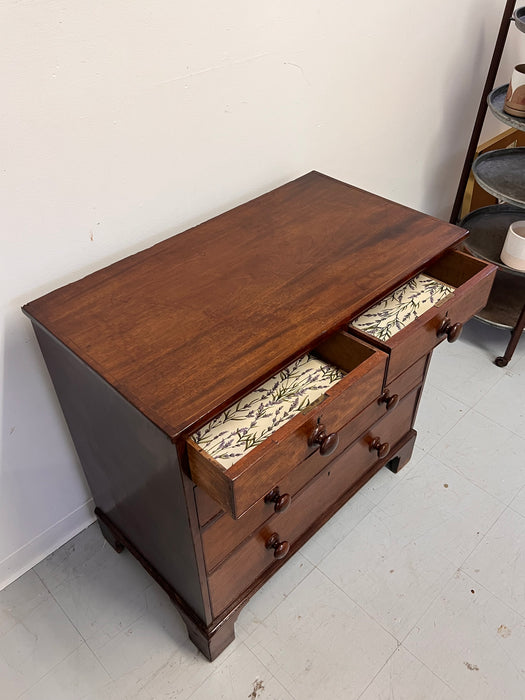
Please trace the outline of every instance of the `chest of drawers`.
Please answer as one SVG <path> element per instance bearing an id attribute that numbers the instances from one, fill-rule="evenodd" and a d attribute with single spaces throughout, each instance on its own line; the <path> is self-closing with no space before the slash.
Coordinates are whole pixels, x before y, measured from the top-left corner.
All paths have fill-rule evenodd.
<path id="1" fill-rule="evenodd" d="M 214 658 L 233 640 L 235 619 L 250 596 L 382 466 L 398 471 L 409 460 L 415 437 L 414 420 L 432 350 L 442 339 L 455 340 L 464 322 L 485 305 L 496 268 L 454 249 L 467 232 L 315 172 L 30 303 L 23 308 L 31 320 L 93 495 L 101 531 L 118 552 L 126 546 L 166 591 L 180 611 L 192 640 L 210 660 Z"/>

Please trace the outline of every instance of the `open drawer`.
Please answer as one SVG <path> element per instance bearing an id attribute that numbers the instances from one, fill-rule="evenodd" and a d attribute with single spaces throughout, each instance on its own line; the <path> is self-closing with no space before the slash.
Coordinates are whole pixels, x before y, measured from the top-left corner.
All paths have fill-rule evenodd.
<path id="1" fill-rule="evenodd" d="M 300 358 L 217 416 L 186 440 L 189 469 L 192 480 L 234 517 L 238 518 L 256 502 L 270 492 L 282 477 L 317 448 L 327 459 L 338 446 L 338 430 L 381 394 L 386 366 L 386 354 L 345 332 L 341 331 L 322 342 L 308 355 Z"/>
<path id="2" fill-rule="evenodd" d="M 459 337 L 464 323 L 486 305 L 497 267 L 456 250 L 451 250 L 416 276 L 352 320 L 349 326 L 350 332 L 384 350 L 389 356 L 387 382 L 395 378 L 418 358 L 428 353 L 446 337 L 451 343 Z"/>

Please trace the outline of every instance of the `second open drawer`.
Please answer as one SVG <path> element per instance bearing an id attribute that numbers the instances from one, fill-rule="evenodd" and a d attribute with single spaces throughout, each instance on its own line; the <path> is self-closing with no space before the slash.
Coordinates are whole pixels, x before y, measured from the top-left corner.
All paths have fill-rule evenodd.
<path id="1" fill-rule="evenodd" d="M 381 395 L 385 375 L 386 355 L 381 351 L 342 331 L 319 343 L 306 358 L 300 358 L 252 392 L 236 404 L 220 414 L 186 440 L 189 470 L 192 480 L 203 489 L 233 517 L 238 518 L 257 501 L 266 495 L 281 478 L 316 449 L 328 457 L 336 449 L 338 441 L 337 431 L 372 401 Z M 289 375 L 300 376 L 298 390 L 291 400 L 300 402 L 294 407 L 298 409 L 289 419 L 281 422 L 282 412 L 290 406 L 273 408 L 263 430 L 257 433 L 267 435 L 264 439 L 254 439 L 248 450 L 242 451 L 251 439 L 245 418 L 251 419 L 259 413 L 265 413 L 268 406 L 289 387 Z M 299 374 L 303 367 L 308 367 L 310 360 L 315 364 L 311 375 Z M 331 382 L 327 389 L 323 389 L 327 373 Z M 318 388 L 318 396 L 311 392 L 311 388 Z M 272 420 L 278 427 L 272 432 Z M 279 383 L 284 378 L 284 390 Z M 313 399 L 308 403 L 307 394 Z M 232 460 L 232 454 L 238 455 Z"/>
<path id="2" fill-rule="evenodd" d="M 496 270 L 495 266 L 456 250 L 451 250 L 416 276 L 352 320 L 348 331 L 380 348 L 388 354 L 387 382 L 391 381 L 407 368 L 415 359 L 428 353 L 446 337 L 451 343 L 459 336 L 463 323 L 485 306 L 492 284 Z"/>

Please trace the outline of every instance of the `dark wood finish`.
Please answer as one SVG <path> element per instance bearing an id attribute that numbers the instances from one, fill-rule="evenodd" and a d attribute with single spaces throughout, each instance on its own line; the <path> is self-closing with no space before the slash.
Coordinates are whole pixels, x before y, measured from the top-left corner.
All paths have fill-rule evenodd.
<path id="1" fill-rule="evenodd" d="M 344 347 L 346 352 L 342 360 L 347 373 L 341 380 L 327 391 L 323 400 L 312 404 L 306 411 L 295 416 L 227 470 L 190 439 L 187 440 L 189 470 L 192 480 L 202 488 L 235 518 L 241 517 L 253 504 L 267 493 L 297 464 L 312 454 L 314 447 L 308 441 L 320 419 L 331 433 L 337 431 L 381 393 L 386 365 L 386 356 L 369 345 L 361 345 L 359 340 L 346 333 L 341 332 L 338 339 L 333 341 L 333 346 Z M 352 353 L 354 360 L 351 366 L 347 364 L 348 353 Z"/>
<path id="2" fill-rule="evenodd" d="M 500 367 L 506 366 L 512 357 L 525 327 L 525 303 L 524 305 L 517 322 L 511 333 L 511 337 L 503 356 L 495 358 L 495 364 Z"/>
<path id="3" fill-rule="evenodd" d="M 122 548 L 128 549 L 150 575 L 164 590 L 178 609 L 186 625 L 190 638 L 203 654 L 211 661 L 234 640 L 234 624 L 242 606 L 238 606 L 236 610 L 209 625 L 205 625 L 194 612 L 180 596 L 170 583 L 132 543 L 100 508 L 96 508 L 95 513 L 98 519 L 99 525 L 105 537 L 109 537 L 111 541 L 118 542 Z"/>
<path id="4" fill-rule="evenodd" d="M 67 348 L 34 322 L 34 329 L 94 499 L 100 511 L 106 514 L 105 526 L 111 522 L 127 539 L 116 539 L 129 549 L 132 542 L 134 551 L 143 552 L 149 563 L 165 580 L 170 581 L 171 588 L 207 624 L 212 621 L 205 582 L 199 574 L 195 551 L 201 540 L 189 527 L 188 508 L 176 451 L 169 438 Z"/>
<path id="5" fill-rule="evenodd" d="M 224 511 L 217 501 L 212 498 L 205 490 L 200 487 L 196 486 L 194 490 L 194 495 L 199 525 L 204 526 Z"/>
<path id="6" fill-rule="evenodd" d="M 385 389 L 385 390 L 378 399 L 378 403 L 385 403 L 387 411 L 392 410 L 397 406 L 399 399 L 398 394 L 391 394 L 389 389 Z"/>
<path id="7" fill-rule="evenodd" d="M 49 294 L 27 305 L 24 309 L 64 343 L 173 439 L 183 432 L 190 433 L 216 413 L 309 348 L 330 329 L 338 328 L 376 298 L 379 290 L 392 286 L 466 236 L 463 230 L 315 172 L 309 174 L 200 225 Z"/>
<path id="8" fill-rule="evenodd" d="M 263 525 L 273 514 L 272 506 L 262 499 L 237 520 L 233 520 L 227 513 L 215 519 L 203 529 L 202 536 L 204 555 L 208 571 L 212 570 L 234 549 L 255 530 Z M 280 489 L 292 495 L 292 508 L 296 494 L 309 482 L 327 466 L 327 460 L 316 451 L 310 458 L 296 466 L 280 483 Z M 384 406 L 374 401 L 370 406 L 340 430 L 340 444 L 331 459 L 338 456 L 373 424 L 386 415 Z M 391 387 L 403 397 L 423 382 L 427 361 L 426 357 L 422 358 L 392 383 Z M 393 436 L 392 443 L 397 442 L 397 437 Z M 279 527 L 277 518 L 275 528 Z"/>
<path id="9" fill-rule="evenodd" d="M 452 323 L 449 318 L 445 318 L 441 323 L 437 331 L 437 336 L 446 335 L 448 342 L 454 342 L 459 339 L 463 329 L 463 324 L 459 323 Z"/>
<path id="10" fill-rule="evenodd" d="M 308 438 L 308 444 L 312 446 L 318 444 L 320 454 L 324 456 L 329 456 L 337 449 L 339 442 L 339 438 L 337 433 L 328 433 L 324 424 L 318 423 Z"/>
<path id="11" fill-rule="evenodd" d="M 274 551 L 273 555 L 275 559 L 282 559 L 288 554 L 290 547 L 289 543 L 286 541 L 281 541 L 278 533 L 273 532 L 267 539 L 265 543 L 266 549 L 273 549 Z"/>
<path id="12" fill-rule="evenodd" d="M 350 332 L 382 349 L 389 354 L 389 360 L 387 373 L 388 381 L 392 380 L 407 368 L 413 362 L 415 357 L 422 357 L 429 353 L 446 336 L 438 334 L 442 323 L 447 319 L 453 324 L 461 324 L 465 322 L 481 309 L 486 304 L 496 272 L 496 266 L 490 263 L 481 261 L 465 253 L 455 250 L 447 253 L 424 270 L 427 274 L 455 288 L 455 292 L 428 310 L 403 329 L 399 331 L 387 341 L 382 341 L 351 327 Z"/>
<path id="13" fill-rule="evenodd" d="M 409 461 L 412 455 L 416 434 L 415 430 L 411 430 L 408 435 L 406 440 L 401 447 L 397 446 L 393 451 L 394 457 L 389 456 L 388 460 L 384 466 L 394 473 L 398 473 Z M 415 410 L 417 411 L 417 405 Z"/>
<path id="14" fill-rule="evenodd" d="M 370 442 L 369 447 L 369 452 L 376 451 L 379 458 L 382 458 L 387 456 L 390 450 L 390 446 L 388 442 L 382 442 L 380 436 L 374 436 Z"/>
<path id="15" fill-rule="evenodd" d="M 114 530 L 110 529 L 106 523 L 102 520 L 98 518 L 98 524 L 102 534 L 105 539 L 111 546 L 116 552 L 120 554 L 125 548 L 124 544 L 120 541 L 117 538 Z"/>
<path id="16" fill-rule="evenodd" d="M 95 511 L 105 537 L 118 552 L 125 546 L 168 594 L 182 615 L 191 639 L 208 659 L 213 659 L 233 640 L 235 619 L 250 596 L 383 465 L 395 471 L 408 461 L 415 438 L 413 424 L 429 357 L 442 319 L 461 324 L 490 287 L 490 266 L 445 252 L 464 237 L 465 231 L 316 173 L 311 173 L 249 203 L 30 303 L 23 309 L 31 319 L 97 507 Z M 347 375 L 304 413 L 297 416 L 227 471 L 190 440 L 194 431 L 306 351 L 341 367 Z M 405 336 L 386 349 L 345 330 L 348 321 L 425 267 L 464 281 L 452 300 L 414 325 Z M 308 438 L 317 427 L 317 445 L 308 445 Z M 386 457 L 385 442 L 393 446 Z"/>
<path id="17" fill-rule="evenodd" d="M 291 495 L 287 493 L 281 494 L 278 485 L 270 493 L 265 496 L 264 501 L 266 503 L 274 503 L 274 512 L 278 513 L 283 512 L 291 505 L 292 500 Z"/>
<path id="18" fill-rule="evenodd" d="M 221 613 L 261 572 L 273 563 L 273 554 L 266 547 L 266 540 L 275 532 L 279 532 L 281 538 L 292 544 L 311 523 L 322 516 L 324 511 L 345 492 L 350 489 L 356 481 L 370 470 L 378 460 L 377 454 L 369 452 L 369 445 L 372 435 L 368 433 L 335 459 L 295 497 L 292 506 L 286 513 L 275 515 L 239 547 L 217 568 L 209 576 L 209 583 L 212 608 L 216 614 Z M 396 411 L 385 416 L 373 430 L 380 431 L 388 438 L 407 434 L 411 428 L 417 394 L 416 389 L 405 398 Z M 378 461 L 382 464 L 386 462 L 385 458 Z"/>

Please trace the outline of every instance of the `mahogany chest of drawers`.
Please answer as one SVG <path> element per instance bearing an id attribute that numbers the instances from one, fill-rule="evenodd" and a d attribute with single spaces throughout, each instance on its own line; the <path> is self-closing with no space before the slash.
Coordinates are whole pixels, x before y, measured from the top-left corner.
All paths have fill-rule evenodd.
<path id="1" fill-rule="evenodd" d="M 129 257 L 26 305 L 97 507 L 96 512 L 103 534 L 118 552 L 127 547 L 171 597 L 183 617 L 193 642 L 212 660 L 233 640 L 235 619 L 251 595 L 383 465 L 397 472 L 409 459 L 416 434 L 412 427 L 432 350 L 442 339 L 455 340 L 464 322 L 485 305 L 496 268 L 456 250 L 466 231 L 314 172 L 194 228 Z"/>

